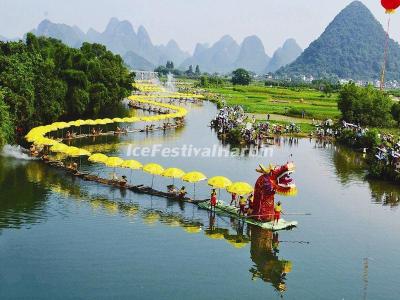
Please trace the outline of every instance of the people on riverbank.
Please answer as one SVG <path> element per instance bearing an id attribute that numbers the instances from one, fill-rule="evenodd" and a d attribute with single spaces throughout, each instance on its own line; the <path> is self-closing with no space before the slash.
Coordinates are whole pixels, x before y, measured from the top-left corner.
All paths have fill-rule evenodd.
<path id="1" fill-rule="evenodd" d="M 267 120 L 264 122 L 257 122 L 255 114 L 250 117 L 245 115 L 243 108 L 240 106 L 234 106 L 232 107 L 224 107 L 220 109 L 215 119 L 211 121 L 211 127 L 217 131 L 219 136 L 223 138 L 227 137 L 234 142 L 243 143 L 250 145 L 262 146 L 263 140 L 273 135 L 292 134 L 300 133 L 300 128 L 294 123 L 284 125 L 280 124 L 273 124 L 269 122 L 270 115 L 267 116 Z"/>

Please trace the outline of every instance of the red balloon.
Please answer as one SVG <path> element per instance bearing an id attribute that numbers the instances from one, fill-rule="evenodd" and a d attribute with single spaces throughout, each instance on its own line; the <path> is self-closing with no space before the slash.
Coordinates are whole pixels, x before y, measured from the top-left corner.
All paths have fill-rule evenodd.
<path id="1" fill-rule="evenodd" d="M 396 9 L 400 7 L 400 0 L 381 0 L 381 3 L 384 8 L 385 8 L 387 13 L 393 13 Z"/>

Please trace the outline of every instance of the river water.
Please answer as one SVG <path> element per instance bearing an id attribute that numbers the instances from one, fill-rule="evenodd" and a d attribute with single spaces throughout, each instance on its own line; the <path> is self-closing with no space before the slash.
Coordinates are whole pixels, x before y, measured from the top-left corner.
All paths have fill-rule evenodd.
<path id="1" fill-rule="evenodd" d="M 39 162 L 0 156 L 0 299 L 278 299 L 282 297 L 286 299 L 397 299 L 400 292 L 400 235 L 399 188 L 388 183 L 366 180 L 361 154 L 333 145 L 322 145 L 308 139 L 293 140 L 283 138 L 268 149 L 266 157 L 162 157 L 158 152 L 156 157 L 130 157 L 145 162 L 157 162 L 167 167 L 179 167 L 187 171 L 200 170 L 208 176 L 223 175 L 233 180 L 254 183 L 257 177 L 255 169 L 259 163 L 285 163 L 291 154 L 297 166 L 295 177 L 299 192 L 296 197 L 277 196 L 287 213 L 311 212 L 311 216 L 291 215 L 284 218 L 298 220 L 298 228 L 276 234 L 243 224 L 229 217 L 213 216 L 191 204 L 184 204 L 99 185 L 74 178 Z M 164 132 L 138 133 L 120 137 L 105 137 L 73 142 L 89 150 L 127 158 L 128 150 L 160 144 L 164 147 L 179 147 L 185 144 L 195 147 L 218 146 L 224 147 L 207 125 L 217 111 L 211 103 L 190 106 L 186 126 L 181 129 Z M 153 178 L 145 173 L 116 170 L 119 175 L 125 173 L 132 182 L 150 185 Z M 101 166 L 89 164 L 82 159 L 82 169 L 105 177 L 114 171 Z M 196 199 L 205 199 L 209 192 L 205 182 L 196 185 Z M 156 177 L 154 183 L 155 188 L 164 189 L 172 180 Z M 188 191 L 193 194 L 193 185 L 186 184 Z M 221 198 L 229 199 L 228 195 L 222 192 Z"/>

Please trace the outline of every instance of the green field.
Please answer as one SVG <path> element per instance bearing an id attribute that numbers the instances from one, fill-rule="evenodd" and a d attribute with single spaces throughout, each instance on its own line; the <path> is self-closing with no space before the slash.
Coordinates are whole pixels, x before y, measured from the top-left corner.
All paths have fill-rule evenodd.
<path id="1" fill-rule="evenodd" d="M 304 109 L 307 118 L 324 119 L 337 119 L 340 115 L 337 105 L 337 94 L 333 94 L 328 96 L 321 92 L 313 89 L 297 88 L 269 87 L 261 85 L 237 86 L 228 85 L 222 87 L 206 89 L 211 92 L 222 96 L 228 105 L 241 105 L 245 108 L 246 112 L 266 114 L 267 113 L 300 117 Z"/>

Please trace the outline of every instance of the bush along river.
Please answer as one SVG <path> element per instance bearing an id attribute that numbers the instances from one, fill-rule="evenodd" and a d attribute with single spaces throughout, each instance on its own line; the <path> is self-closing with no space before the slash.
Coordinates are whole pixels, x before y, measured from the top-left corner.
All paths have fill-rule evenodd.
<path id="1" fill-rule="evenodd" d="M 361 155 L 345 147 L 312 139 L 275 138 L 273 143 L 263 146 L 262 157 L 246 150 L 244 155 L 224 155 L 213 157 L 199 155 L 185 156 L 162 156 L 158 150 L 155 157 L 142 155 L 138 157 L 131 156 L 135 148 L 180 148 L 188 144 L 194 148 L 219 147 L 223 153 L 238 154 L 227 144 L 223 144 L 208 124 L 218 111 L 212 103 L 185 104 L 188 111 L 185 126 L 168 130 L 136 132 L 117 136 L 100 136 L 70 140 L 70 145 L 82 148 L 92 153 L 98 152 L 126 159 L 137 159 L 144 163 L 156 162 L 165 166 L 177 166 L 185 170 L 203 170 L 208 176 L 223 175 L 234 181 L 246 181 L 253 184 L 259 176 L 255 171 L 259 164 L 282 164 L 292 159 L 297 167 L 294 175 L 299 192 L 295 197 L 276 196 L 283 204 L 283 210 L 299 222 L 298 228 L 288 231 L 270 232 L 226 216 L 214 215 L 192 204 L 174 201 L 82 180 L 23 155 L 14 148 L 6 148 L 0 159 L 0 264 L 0 299 L 30 299 L 78 298 L 107 299 L 161 299 L 230 299 L 234 298 L 305 299 L 396 299 L 400 291 L 398 276 L 400 269 L 400 236 L 394 233 L 400 226 L 399 208 L 400 188 L 389 183 L 366 178 L 366 167 Z M 136 184 L 154 185 L 155 189 L 164 190 L 173 180 L 126 169 L 116 169 L 117 175 L 123 175 Z M 108 178 L 115 170 L 81 159 L 80 171 Z M 196 199 L 209 198 L 210 189 L 204 181 L 196 184 Z M 193 192 L 193 185 L 176 180 L 178 187 L 185 185 L 190 196 Z M 231 195 L 221 190 L 220 197 L 228 202 Z M 144 124 L 136 123 L 133 129 L 143 128 Z M 303 217 L 302 212 L 312 213 Z"/>

